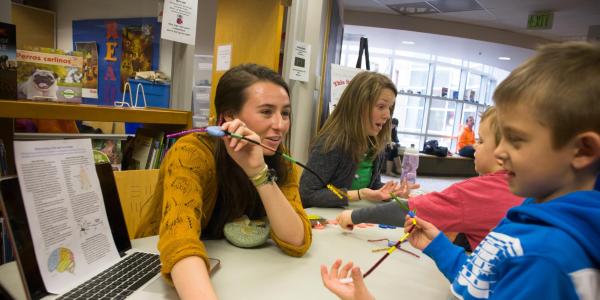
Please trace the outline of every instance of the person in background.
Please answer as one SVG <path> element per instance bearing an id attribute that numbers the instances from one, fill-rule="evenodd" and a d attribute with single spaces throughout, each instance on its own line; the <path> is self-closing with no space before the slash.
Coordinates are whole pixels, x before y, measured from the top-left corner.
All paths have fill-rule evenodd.
<path id="1" fill-rule="evenodd" d="M 293 256 L 302 256 L 309 248 L 312 240 L 310 223 L 300 201 L 298 186 L 298 174 L 291 164 L 279 156 L 254 144 L 227 136 L 220 138 L 213 138 L 204 133 L 193 133 L 180 138 L 168 152 L 161 166 L 157 187 L 152 201 L 160 208 L 152 210 L 143 220 L 160 220 L 145 226 L 140 226 L 141 230 L 153 231 L 160 224 L 158 248 L 161 260 L 163 276 L 174 284 L 181 299 L 217 299 L 209 278 L 207 253 L 201 238 L 223 238 L 225 224 L 246 215 L 253 220 L 267 217 L 270 224 L 272 241 L 287 254 Z M 283 144 L 291 124 L 291 105 L 287 85 L 277 73 L 267 68 L 253 64 L 245 64 L 234 67 L 226 72 L 218 82 L 215 98 L 216 112 L 222 122 L 221 129 L 249 138 L 281 151 L 285 151 Z"/>
<path id="2" fill-rule="evenodd" d="M 537 54 L 515 69 L 496 89 L 493 97 L 498 110 L 502 138 L 494 154 L 508 172 L 510 190 L 517 195 L 527 198 L 522 205 L 510 209 L 505 217 L 468 257 L 461 248 L 452 245 L 434 225 L 417 215 L 415 228 L 409 236 L 409 242 L 434 260 L 439 269 L 451 283 L 452 294 L 459 299 L 600 299 L 600 173 L 600 108 L 597 104 L 600 98 L 600 44 L 580 42 L 544 45 Z M 340 270 L 341 261 L 337 260 L 328 273 L 326 266 L 320 267 L 324 285 L 343 299 L 374 299 L 365 286 L 360 269 L 348 264 Z M 343 284 L 338 279 L 352 273 L 353 284 Z M 406 219 L 405 232 L 411 229 L 412 220 Z"/>
<path id="3" fill-rule="evenodd" d="M 348 205 L 348 201 L 364 200 L 379 201 L 389 200 L 391 192 L 398 193 L 400 185 L 392 181 L 382 184 L 380 175 L 382 164 L 385 160 L 385 146 L 390 142 L 390 118 L 393 112 L 397 91 L 395 86 L 387 76 L 374 72 L 361 72 L 355 76 L 344 90 L 336 107 L 316 136 L 310 151 L 307 167 L 317 171 L 325 182 L 333 185 L 346 192 L 348 196 L 341 199 L 333 193 L 315 176 L 309 172 L 303 172 L 300 182 L 300 191 L 302 202 L 305 207 L 340 207 Z"/>
<path id="4" fill-rule="evenodd" d="M 409 191 L 406 184 L 402 185 L 403 189 L 399 196 L 407 199 L 406 206 L 412 210 L 416 210 L 421 218 L 428 220 L 442 231 L 463 233 L 468 241 L 467 250 L 475 249 L 492 228 L 504 217 L 509 208 L 522 204 L 523 199 L 511 193 L 508 183 L 509 176 L 496 159 L 493 152 L 500 142 L 501 136 L 495 107 L 491 107 L 482 114 L 479 129 L 479 141 L 474 145 L 476 150 L 474 159 L 475 169 L 480 175 L 454 184 L 440 192 L 434 192 L 414 197 L 409 197 Z M 339 226 L 345 229 L 351 229 L 353 224 L 364 223 L 375 223 L 399 226 L 403 226 L 408 211 L 402 206 L 395 202 L 391 202 L 372 207 L 367 207 L 355 210 L 345 210 L 337 216 Z"/>
<path id="5" fill-rule="evenodd" d="M 462 129 L 457 146 L 458 152 L 460 156 L 474 158 L 474 154 L 475 150 L 473 146 L 475 143 L 475 137 L 473 129 L 474 124 L 474 120 L 473 116 L 469 116 L 465 121 L 465 124 Z"/>
<path id="6" fill-rule="evenodd" d="M 397 118 L 392 118 L 391 125 L 392 125 L 391 132 L 391 141 L 386 147 L 386 158 L 385 175 L 395 177 L 399 177 L 401 174 L 401 167 L 402 169 L 401 160 L 399 154 L 399 140 L 397 134 L 397 127 L 399 122 Z"/>

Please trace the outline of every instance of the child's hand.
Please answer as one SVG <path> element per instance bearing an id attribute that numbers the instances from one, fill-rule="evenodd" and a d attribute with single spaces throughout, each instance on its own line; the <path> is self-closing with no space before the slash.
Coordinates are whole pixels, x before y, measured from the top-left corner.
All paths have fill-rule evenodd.
<path id="1" fill-rule="evenodd" d="M 344 210 L 343 212 L 339 214 L 336 218 L 338 224 L 342 229 L 351 230 L 353 229 L 353 224 L 351 216 L 352 212 L 352 210 Z"/>
<path id="2" fill-rule="evenodd" d="M 416 183 L 410 183 L 405 179 L 403 179 L 400 184 L 399 191 L 396 195 L 397 196 L 401 198 L 408 199 L 412 190 L 420 188 L 420 184 Z"/>
<path id="3" fill-rule="evenodd" d="M 409 241 L 412 246 L 420 250 L 422 250 L 427 247 L 430 243 L 440 232 L 434 225 L 417 217 L 415 217 L 417 225 L 413 225 L 412 218 L 406 214 L 405 220 L 404 229 L 406 233 L 412 226 L 416 226 L 408 238 Z"/>
<path id="4" fill-rule="evenodd" d="M 340 298 L 344 300 L 370 300 L 375 299 L 370 293 L 364 283 L 363 276 L 359 268 L 357 267 L 352 268 L 354 263 L 348 262 L 340 271 L 339 268 L 342 262 L 339 258 L 331 267 L 330 273 L 327 271 L 327 267 L 325 265 L 321 265 L 321 274 L 324 286 Z M 347 278 L 351 270 L 352 283 L 344 283 L 340 282 L 340 278 Z"/>
<path id="5" fill-rule="evenodd" d="M 409 199 L 411 190 L 420 188 L 420 184 L 414 183 L 415 184 L 410 183 L 410 185 L 405 178 L 400 183 L 396 193 L 392 194 L 400 198 Z"/>

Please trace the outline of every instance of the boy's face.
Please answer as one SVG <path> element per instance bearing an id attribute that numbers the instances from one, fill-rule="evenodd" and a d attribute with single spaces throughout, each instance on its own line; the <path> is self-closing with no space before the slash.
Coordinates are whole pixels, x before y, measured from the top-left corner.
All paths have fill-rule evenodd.
<path id="1" fill-rule="evenodd" d="M 494 171 L 499 170 L 499 165 L 497 160 L 494 156 L 494 151 L 496 147 L 495 136 L 490 127 L 490 123 L 489 119 L 487 119 L 480 123 L 478 132 L 479 138 L 477 142 L 474 146 L 475 150 L 474 159 L 475 169 L 478 174 L 482 175 L 494 172 Z"/>
<path id="2" fill-rule="evenodd" d="M 519 104 L 514 107 L 499 109 L 498 114 L 499 122 L 502 134 L 502 140 L 494 152 L 495 157 L 501 161 L 504 168 L 509 172 L 509 185 L 512 192 L 518 196 L 535 198 L 540 203 L 557 197 L 566 193 L 570 192 L 568 183 L 573 181 L 574 173 L 571 164 L 573 154 L 570 147 L 553 148 L 550 129 L 539 122 L 532 108 L 523 104 Z"/>

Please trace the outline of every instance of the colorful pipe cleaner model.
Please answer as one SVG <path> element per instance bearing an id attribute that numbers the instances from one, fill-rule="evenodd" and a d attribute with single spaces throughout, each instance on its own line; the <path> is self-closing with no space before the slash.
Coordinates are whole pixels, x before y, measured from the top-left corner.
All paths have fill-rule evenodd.
<path id="1" fill-rule="evenodd" d="M 415 228 L 416 226 L 415 214 L 413 211 L 409 211 L 408 214 L 412 219 L 413 226 L 392 246 L 390 247 L 383 257 L 380 258 L 363 276 L 363 278 L 365 278 L 370 274 L 393 252 L 399 247 L 401 243 L 407 239 Z"/>

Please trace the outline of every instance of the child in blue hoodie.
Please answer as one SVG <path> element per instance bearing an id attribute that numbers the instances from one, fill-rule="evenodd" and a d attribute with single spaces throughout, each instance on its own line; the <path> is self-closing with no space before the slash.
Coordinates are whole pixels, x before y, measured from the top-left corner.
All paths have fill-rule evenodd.
<path id="1" fill-rule="evenodd" d="M 499 85 L 494 94 L 502 135 L 502 139 L 494 154 L 508 172 L 510 189 L 516 195 L 529 198 L 521 205 L 510 209 L 505 217 L 468 257 L 462 249 L 454 245 L 430 223 L 417 217 L 416 228 L 409 237 L 410 243 L 432 258 L 451 283 L 451 292 L 459 299 L 600 299 L 600 45 L 581 42 L 570 42 L 543 46 L 536 55 L 517 68 Z M 326 266 L 321 267 L 322 278 L 326 287 L 343 299 L 374 299 L 365 286 L 360 270 L 349 263 L 340 269 L 341 261 L 337 260 L 328 272 Z M 338 280 L 350 273 L 354 282 L 346 285 Z M 411 220 L 406 220 L 405 231 L 411 227 Z"/>

